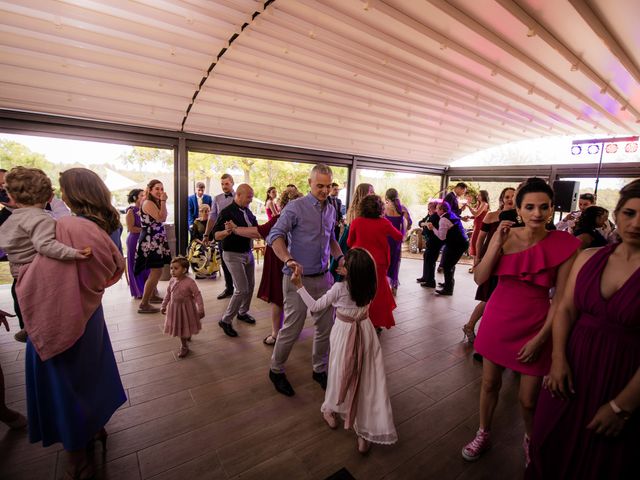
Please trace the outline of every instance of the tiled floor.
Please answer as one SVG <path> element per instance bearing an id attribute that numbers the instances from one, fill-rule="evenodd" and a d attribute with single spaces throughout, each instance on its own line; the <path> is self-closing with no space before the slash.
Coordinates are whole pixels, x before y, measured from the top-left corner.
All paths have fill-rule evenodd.
<path id="1" fill-rule="evenodd" d="M 298 394 L 290 399 L 275 392 L 267 377 L 271 348 L 261 343 L 269 328 L 270 306 L 255 299 L 251 311 L 258 321 L 257 325 L 237 324 L 239 338 L 227 338 L 216 324 L 227 302 L 214 299 L 222 288 L 222 281 L 198 281 L 205 299 L 206 313 L 203 331 L 192 341 L 192 355 L 183 360 L 176 359 L 179 341 L 161 334 L 162 315 L 138 315 L 124 280 L 107 291 L 104 300 L 105 313 L 128 401 L 108 423 L 108 448 L 104 457 L 96 453 L 96 462 L 102 465 L 97 478 L 120 479 L 323 479 L 345 466 L 356 479 L 513 479 L 522 477 L 523 454 L 521 448 L 522 425 L 517 404 L 517 377 L 507 371 L 494 427 L 495 446 L 478 463 L 470 464 L 461 459 L 460 448 L 473 437 L 478 421 L 477 410 L 481 367 L 471 359 L 471 350 L 462 342 L 461 327 L 475 305 L 473 280 L 464 267 L 458 269 L 456 296 L 440 298 L 414 282 L 421 272 L 421 261 L 404 259 L 401 268 L 401 286 L 398 291 L 395 329 L 383 332 L 381 338 L 395 419 L 400 439 L 395 446 L 375 446 L 367 456 L 358 455 L 353 432 L 328 430 L 319 413 L 324 393 L 311 378 L 310 358 L 312 327 L 307 325 L 288 362 L 288 376 Z M 10 432 L 0 423 L 0 479 L 53 479 L 63 477 L 66 457 L 58 444 L 47 448 L 29 444 L 25 432 Z M 5 374 L 7 403 L 24 413 L 25 409 L 23 345 L 13 341 L 15 322 L 10 333 L 0 332 L 0 361 Z M 0 287 L 0 309 L 11 310 L 9 287 Z M 256 275 L 260 279 L 262 265 L 258 266 Z"/>

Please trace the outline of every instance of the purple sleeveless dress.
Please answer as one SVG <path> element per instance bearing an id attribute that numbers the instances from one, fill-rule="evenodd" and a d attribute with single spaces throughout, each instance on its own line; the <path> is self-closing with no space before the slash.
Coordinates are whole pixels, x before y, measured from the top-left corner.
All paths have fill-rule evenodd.
<path id="1" fill-rule="evenodd" d="M 127 237 L 127 267 L 131 296 L 137 299 L 142 298 L 145 283 L 149 275 L 149 270 L 147 269 L 142 272 L 138 275 L 134 274 L 135 257 L 140 233 L 129 233 Z M 132 206 L 126 210 L 133 210 L 134 220 L 134 225 L 137 227 L 141 227 L 141 221 L 138 207 Z"/>
<path id="2" fill-rule="evenodd" d="M 640 451 L 640 411 L 633 414 L 618 437 L 608 438 L 586 428 L 599 408 L 617 396 L 640 367 L 640 268 L 634 272 L 624 285 L 608 299 L 603 298 L 600 291 L 601 277 L 609 257 L 618 245 L 614 244 L 601 249 L 591 257 L 579 272 L 576 282 L 574 300 L 579 316 L 570 335 L 567 347 L 567 357 L 573 376 L 575 393 L 569 400 L 553 399 L 545 389 L 541 391 L 535 416 L 530 448 L 531 463 L 526 472 L 525 479 L 578 479 L 582 480 L 638 478 L 637 456 Z"/>
<path id="3" fill-rule="evenodd" d="M 398 274 L 399 276 L 399 269 L 401 258 L 401 253 L 402 241 L 396 241 L 388 237 L 388 241 L 390 249 L 390 263 L 387 272 L 390 282 L 392 288 L 397 288 L 399 285 Z M 392 223 L 392 225 L 404 235 L 403 226 L 403 221 L 404 217 L 402 215 L 398 216 L 389 216 L 385 215 L 384 217 Z"/>

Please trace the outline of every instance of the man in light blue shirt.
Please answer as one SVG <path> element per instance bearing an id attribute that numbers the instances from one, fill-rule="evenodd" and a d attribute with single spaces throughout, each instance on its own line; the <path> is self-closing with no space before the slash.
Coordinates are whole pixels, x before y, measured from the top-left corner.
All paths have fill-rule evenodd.
<path id="1" fill-rule="evenodd" d="M 277 391 L 290 397 L 295 393 L 284 373 L 284 365 L 304 325 L 308 309 L 291 281 L 291 274 L 296 269 L 301 272 L 304 287 L 317 300 L 333 285 L 333 279 L 328 270 L 331 255 L 339 259 L 339 264 L 343 265 L 342 252 L 333 234 L 336 221 L 336 213 L 334 207 L 327 201 L 333 177 L 331 169 L 327 165 L 319 164 L 312 169 L 309 180 L 310 193 L 287 204 L 267 238 L 267 242 L 285 265 L 283 270 L 284 324 L 278 335 L 272 356 L 269 376 Z M 326 390 L 329 341 L 330 332 L 333 324 L 333 308 L 329 307 L 323 311 L 312 313 L 315 329 L 312 357 L 313 378 Z"/>

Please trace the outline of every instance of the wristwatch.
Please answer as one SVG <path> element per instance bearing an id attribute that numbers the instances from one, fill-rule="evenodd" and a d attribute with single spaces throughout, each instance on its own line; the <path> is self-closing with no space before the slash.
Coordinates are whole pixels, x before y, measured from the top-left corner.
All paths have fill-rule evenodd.
<path id="1" fill-rule="evenodd" d="M 631 417 L 631 413 L 624 410 L 620 408 L 614 400 L 610 400 L 609 404 L 612 410 L 617 416 L 626 421 L 627 420 Z"/>

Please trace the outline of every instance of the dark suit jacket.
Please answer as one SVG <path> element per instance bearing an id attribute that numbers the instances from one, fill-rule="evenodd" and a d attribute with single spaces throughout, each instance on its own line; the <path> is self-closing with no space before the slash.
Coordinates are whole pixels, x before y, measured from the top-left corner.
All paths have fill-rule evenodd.
<path id="1" fill-rule="evenodd" d="M 199 208 L 196 193 L 188 197 L 188 224 L 190 228 L 193 223 L 198 217 L 198 210 Z M 203 204 L 208 204 L 211 208 L 212 204 L 212 198 L 210 195 L 204 194 L 202 198 Z"/>

